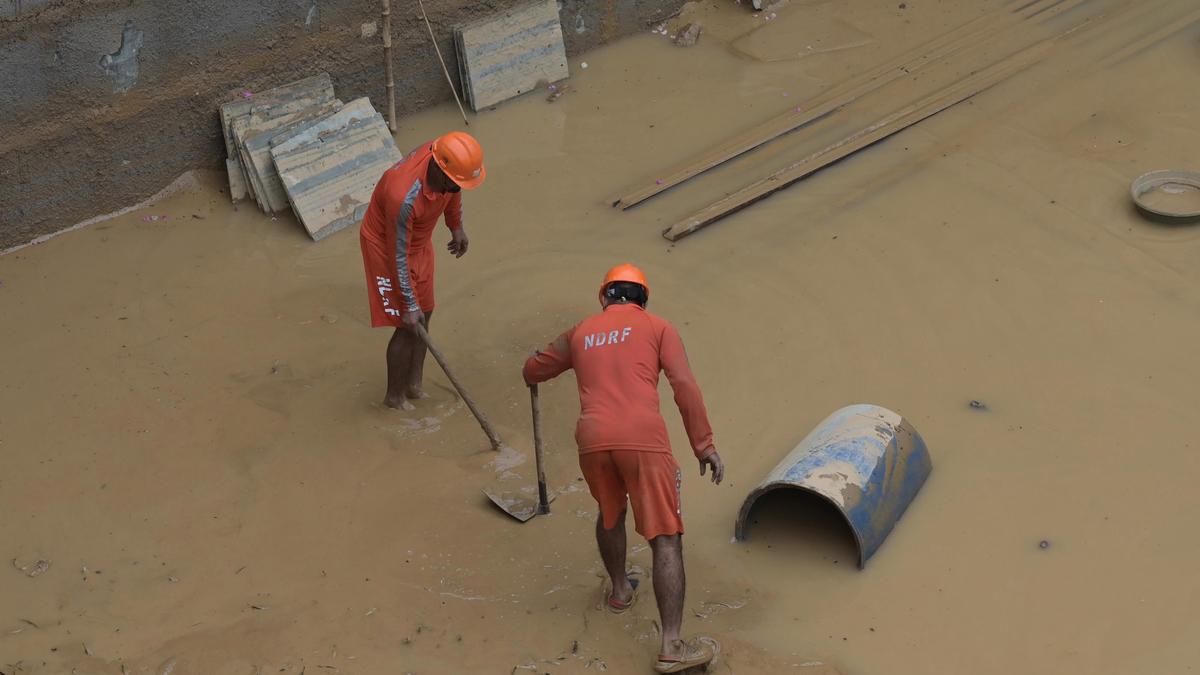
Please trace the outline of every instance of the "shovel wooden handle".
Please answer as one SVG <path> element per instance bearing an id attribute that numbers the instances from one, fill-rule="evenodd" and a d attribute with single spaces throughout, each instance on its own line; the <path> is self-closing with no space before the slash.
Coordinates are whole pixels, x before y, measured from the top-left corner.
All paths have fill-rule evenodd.
<path id="1" fill-rule="evenodd" d="M 543 459 L 543 451 L 542 430 L 538 388 L 535 384 L 528 386 L 530 390 L 536 465 L 539 499 L 537 513 L 542 515 L 550 513 L 550 509 L 546 484 Z"/>
<path id="2" fill-rule="evenodd" d="M 500 451 L 502 446 L 500 438 L 486 417 L 476 404 L 473 399 L 467 392 L 452 370 L 441 351 L 434 345 L 425 327 L 418 323 L 415 328 L 431 353 L 479 423 L 491 443 L 494 450 Z"/>

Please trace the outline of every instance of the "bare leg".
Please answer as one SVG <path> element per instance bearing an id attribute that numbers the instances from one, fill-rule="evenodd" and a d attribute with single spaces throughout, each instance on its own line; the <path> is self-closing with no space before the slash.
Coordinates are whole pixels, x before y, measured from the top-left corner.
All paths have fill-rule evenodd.
<path id="1" fill-rule="evenodd" d="M 409 410 L 413 409 L 412 404 L 407 402 L 404 397 L 404 391 L 409 375 L 410 365 L 412 360 L 413 340 L 421 339 L 412 330 L 405 327 L 396 328 L 388 344 L 386 355 L 387 365 L 387 392 L 383 401 L 384 405 L 391 408 Z"/>
<path id="2" fill-rule="evenodd" d="M 681 652 L 680 634 L 686 586 L 685 574 L 682 557 L 682 535 L 661 535 L 650 540 L 653 557 L 653 579 L 655 595 L 662 623 L 662 655 L 678 656 Z"/>
<path id="3" fill-rule="evenodd" d="M 625 567 L 626 561 L 626 541 L 625 518 L 626 511 L 622 511 L 613 529 L 604 529 L 603 524 L 603 515 L 598 516 L 596 524 L 596 538 L 601 558 L 612 581 L 612 598 L 622 603 L 628 603 L 632 598 L 634 590 L 627 576 Z"/>
<path id="4" fill-rule="evenodd" d="M 422 388 L 423 374 L 423 366 L 426 358 L 427 346 L 415 333 L 407 381 L 405 389 L 405 397 L 409 399 L 422 399 L 427 397 Z M 428 332 L 432 314 L 432 310 L 425 314 L 424 326 Z"/>

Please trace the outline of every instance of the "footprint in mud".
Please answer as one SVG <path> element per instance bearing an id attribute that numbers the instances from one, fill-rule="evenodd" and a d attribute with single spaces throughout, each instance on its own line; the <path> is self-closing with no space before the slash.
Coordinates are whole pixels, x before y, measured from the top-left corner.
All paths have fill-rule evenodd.
<path id="1" fill-rule="evenodd" d="M 525 464 L 528 460 L 528 455 L 507 444 L 502 444 L 501 450 L 497 453 L 486 463 L 485 467 L 494 471 L 502 478 L 516 476 L 510 472 L 517 467 Z"/>
<path id="2" fill-rule="evenodd" d="M 399 411 L 387 410 L 388 413 L 395 413 L 394 419 L 388 421 L 401 437 L 421 436 L 431 434 L 441 430 L 444 422 L 463 408 L 466 404 L 451 392 L 438 385 L 431 393 L 427 390 L 423 398 L 411 401 L 415 410 L 407 411 Z"/>
<path id="3" fill-rule="evenodd" d="M 706 672 L 717 675 L 740 673 L 802 673 L 806 675 L 842 675 L 837 668 L 821 659 L 810 657 L 795 653 L 789 658 L 770 653 L 758 646 L 724 633 L 717 638 L 702 635 L 698 639 L 713 648 L 717 655 Z"/>

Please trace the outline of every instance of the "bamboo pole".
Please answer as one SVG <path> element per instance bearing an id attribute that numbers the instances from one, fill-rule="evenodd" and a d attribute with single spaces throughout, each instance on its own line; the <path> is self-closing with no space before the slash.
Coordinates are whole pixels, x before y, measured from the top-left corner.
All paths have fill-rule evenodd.
<path id="1" fill-rule="evenodd" d="M 418 0 L 422 15 L 439 61 L 457 104 L 465 126 L 469 126 L 469 122 L 459 96 L 442 55 L 423 4 L 423 0 Z"/>
<path id="2" fill-rule="evenodd" d="M 392 46 L 391 23 L 391 0 L 382 0 L 382 26 L 385 67 L 386 88 L 388 103 L 388 125 L 391 132 L 395 133 L 399 130 L 396 119 L 395 98 L 395 88 L 393 72 L 393 65 L 391 52 Z"/>

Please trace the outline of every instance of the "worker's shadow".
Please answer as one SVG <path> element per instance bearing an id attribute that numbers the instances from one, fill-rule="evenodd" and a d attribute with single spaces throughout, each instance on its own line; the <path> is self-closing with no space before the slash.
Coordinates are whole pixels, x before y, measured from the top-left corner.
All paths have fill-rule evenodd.
<path id="1" fill-rule="evenodd" d="M 773 554 L 785 554 L 793 561 L 843 565 L 852 569 L 857 566 L 858 552 L 853 533 L 842 514 L 824 498 L 800 489 L 777 489 L 759 498 L 749 516 L 746 542 L 751 549 L 769 550 Z"/>

